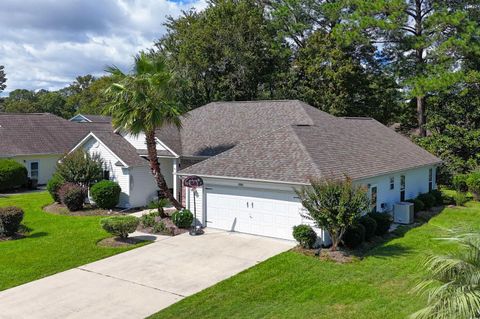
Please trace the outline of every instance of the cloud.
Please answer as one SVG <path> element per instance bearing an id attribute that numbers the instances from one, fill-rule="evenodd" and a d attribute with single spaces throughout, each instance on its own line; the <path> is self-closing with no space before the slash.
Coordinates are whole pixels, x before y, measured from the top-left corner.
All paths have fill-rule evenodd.
<path id="1" fill-rule="evenodd" d="M 166 32 L 164 24 L 167 16 L 179 16 L 183 10 L 194 8 L 201 11 L 206 5 L 206 0 L 194 0 L 190 2 L 176 2 L 164 0 L 51 0 L 2 0 L 0 15 L 0 65 L 4 65 L 8 80 L 5 94 L 12 90 L 22 88 L 37 90 L 42 89 L 54 90 L 65 86 L 72 82 L 76 76 L 88 74 L 101 75 L 105 66 L 114 64 L 124 69 L 130 69 L 133 55 L 143 49 L 152 47 L 153 43 Z"/>

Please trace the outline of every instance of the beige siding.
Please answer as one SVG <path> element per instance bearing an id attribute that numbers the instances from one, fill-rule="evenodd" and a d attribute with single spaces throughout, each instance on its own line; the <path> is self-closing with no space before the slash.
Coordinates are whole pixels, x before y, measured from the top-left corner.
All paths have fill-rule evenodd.
<path id="1" fill-rule="evenodd" d="M 11 158 L 26 166 L 30 177 L 30 162 L 39 162 L 39 174 L 38 183 L 41 185 L 46 184 L 54 173 L 56 169 L 57 162 L 61 157 L 61 155 L 33 155 L 29 156 L 17 156 Z"/>

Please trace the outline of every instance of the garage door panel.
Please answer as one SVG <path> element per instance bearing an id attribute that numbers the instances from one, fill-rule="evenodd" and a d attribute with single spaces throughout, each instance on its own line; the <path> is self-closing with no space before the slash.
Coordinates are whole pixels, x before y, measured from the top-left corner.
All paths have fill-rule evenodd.
<path id="1" fill-rule="evenodd" d="M 207 226 L 210 227 L 280 238 L 292 239 L 292 227 L 303 222 L 300 213 L 301 205 L 296 198 L 293 192 L 288 192 L 220 186 L 213 186 L 208 188 L 206 193 L 207 221 Z"/>

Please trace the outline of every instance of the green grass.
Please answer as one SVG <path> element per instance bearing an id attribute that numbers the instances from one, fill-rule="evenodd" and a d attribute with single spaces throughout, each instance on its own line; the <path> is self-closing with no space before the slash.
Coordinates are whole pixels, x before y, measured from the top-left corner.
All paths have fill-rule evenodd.
<path id="1" fill-rule="evenodd" d="M 97 241 L 110 236 L 99 225 L 100 216 L 90 217 L 79 217 L 55 215 L 42 211 L 42 207 L 52 202 L 50 195 L 46 192 L 41 192 L 18 195 L 12 195 L 6 198 L 0 198 L 0 206 L 20 206 L 25 212 L 23 224 L 30 229 L 29 235 L 23 239 L 0 242 L 0 290 L 2 290 L 34 280 L 131 249 L 132 248 L 108 248 L 96 246 Z"/>
<path id="2" fill-rule="evenodd" d="M 332 318 L 404 318 L 425 305 L 426 299 L 411 293 L 411 289 L 423 275 L 421 265 L 426 253 L 444 253 L 457 248 L 451 244 L 436 239 L 446 234 L 444 228 L 453 228 L 480 229 L 480 203 L 469 203 L 467 208 L 447 208 L 439 215 L 431 219 L 429 223 L 410 230 L 399 237 L 371 250 L 365 258 L 349 264 L 339 264 L 319 260 L 291 251 L 279 255 L 197 294 L 187 298 L 152 316 L 152 318 Z"/>

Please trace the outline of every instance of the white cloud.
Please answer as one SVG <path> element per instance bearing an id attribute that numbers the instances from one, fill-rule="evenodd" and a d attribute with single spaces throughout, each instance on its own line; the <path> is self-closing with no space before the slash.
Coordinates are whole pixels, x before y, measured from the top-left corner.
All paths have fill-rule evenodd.
<path id="1" fill-rule="evenodd" d="M 199 10 L 206 6 L 205 0 L 194 0 L 194 2 L 175 2 L 164 0 L 71 0 L 67 1 L 41 0 L 2 0 L 2 9 L 0 13 L 0 65 L 4 65 L 8 80 L 5 94 L 12 90 L 21 88 L 54 90 L 68 85 L 76 76 L 88 74 L 101 75 L 105 66 L 114 64 L 125 69 L 130 68 L 133 55 L 141 50 L 152 47 L 153 43 L 167 31 L 163 24 L 168 16 L 178 16 L 182 10 L 187 10 L 193 7 Z"/>

